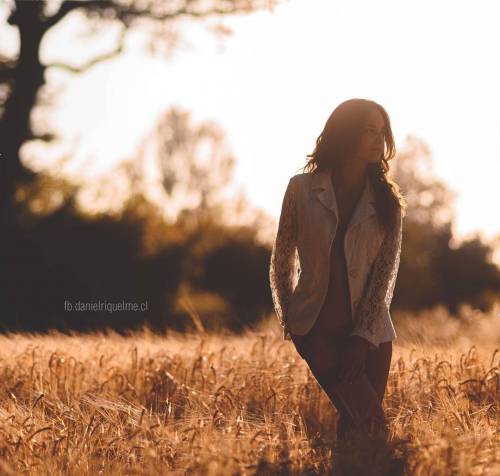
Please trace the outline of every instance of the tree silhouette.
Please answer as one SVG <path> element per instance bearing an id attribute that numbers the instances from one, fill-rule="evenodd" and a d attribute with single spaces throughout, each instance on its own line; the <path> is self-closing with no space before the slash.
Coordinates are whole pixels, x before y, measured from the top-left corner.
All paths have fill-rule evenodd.
<path id="1" fill-rule="evenodd" d="M 447 185 L 433 174 L 432 159 L 429 148 L 425 143 L 413 136 L 408 136 L 406 148 L 401 151 L 391 165 L 391 172 L 409 203 L 403 233 L 402 257 L 395 291 L 394 302 L 395 306 L 410 309 L 418 309 L 429 308 L 439 303 L 444 303 L 452 313 L 456 313 L 460 304 L 467 302 L 483 310 L 491 308 L 500 291 L 500 270 L 492 262 L 492 248 L 477 238 L 465 241 L 458 246 L 453 246 L 453 226 L 455 219 L 453 204 L 456 193 L 448 189 Z"/>
<path id="2" fill-rule="evenodd" d="M 16 214 L 14 196 L 17 185 L 31 181 L 36 174 L 23 164 L 19 154 L 22 144 L 31 139 L 38 139 L 49 142 L 55 138 L 51 133 L 38 135 L 34 132 L 30 120 L 31 112 L 36 104 L 40 90 L 45 83 L 45 73 L 50 68 L 62 68 L 77 74 L 85 71 L 94 65 L 118 55 L 122 51 L 127 31 L 134 26 L 150 29 L 154 44 L 171 40 L 168 27 L 173 20 L 183 17 L 201 18 L 213 15 L 224 15 L 247 12 L 266 7 L 272 9 L 279 0 L 213 0 L 208 2 L 201 0 L 168 1 L 160 0 L 91 0 L 83 1 L 65 0 L 57 4 L 47 1 L 27 1 L 15 0 L 9 4 L 11 9 L 7 22 L 18 29 L 20 41 L 19 51 L 16 58 L 0 57 L 0 113 L 0 224 L 7 225 L 14 223 Z M 112 23 L 118 22 L 122 28 L 116 48 L 79 66 L 60 63 L 43 64 L 39 54 L 42 41 L 47 32 L 72 12 L 77 10 L 82 12 L 88 20 L 106 28 Z M 54 12 L 50 11 L 54 6 L 58 7 Z"/>
<path id="3" fill-rule="evenodd" d="M 407 135 L 405 148 L 397 156 L 397 160 L 391 163 L 391 173 L 404 192 L 408 203 L 407 220 L 436 227 L 455 221 L 455 212 L 453 207 L 456 196 L 455 192 L 449 189 L 445 183 L 434 175 L 431 151 L 426 143 L 412 135 Z"/>
<path id="4" fill-rule="evenodd" d="M 235 159 L 225 143 L 225 137 L 223 131 L 213 121 L 206 121 L 197 125 L 191 124 L 189 112 L 180 111 L 176 108 L 171 108 L 159 122 L 154 132 L 157 146 L 156 156 L 160 170 L 163 188 L 170 199 L 181 199 L 179 220 L 184 221 L 192 220 L 198 221 L 210 215 L 217 220 L 212 213 L 216 206 L 222 198 L 225 189 L 230 183 L 233 176 L 235 164 Z"/>

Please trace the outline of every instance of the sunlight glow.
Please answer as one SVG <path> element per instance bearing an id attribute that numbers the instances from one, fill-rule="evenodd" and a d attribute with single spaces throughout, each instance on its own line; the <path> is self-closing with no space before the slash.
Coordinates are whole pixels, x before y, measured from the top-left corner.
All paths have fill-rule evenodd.
<path id="1" fill-rule="evenodd" d="M 299 171 L 332 109 L 349 97 L 366 97 L 379 102 L 389 111 L 398 148 L 404 147 L 406 135 L 412 134 L 429 144 L 436 172 L 457 194 L 457 234 L 462 237 L 477 230 L 489 237 L 500 232 L 499 218 L 491 214 L 491 204 L 499 203 L 500 149 L 500 67 L 496 59 L 500 33 L 496 24 L 500 11 L 498 1 L 424 1 L 412 3 L 386 0 L 378 2 L 362 1 L 288 0 L 271 12 L 195 21 L 179 20 L 172 25 L 183 32 L 183 42 L 170 60 L 148 57 L 141 50 L 144 33 L 130 32 L 125 53 L 78 76 L 50 69 L 47 77 L 63 88 L 52 117 L 66 144 L 75 144 L 72 171 L 86 178 L 107 173 L 119 160 L 133 158 L 138 145 L 163 111 L 174 104 L 192 112 L 194 122 L 212 118 L 227 132 L 226 140 L 237 159 L 235 188 L 243 185 L 252 201 L 277 218 L 288 178 Z M 51 31 L 43 45 L 42 57 L 45 62 L 66 61 L 73 64 L 113 45 L 113 28 L 104 32 L 101 41 L 79 40 L 75 31 L 82 27 L 82 16 L 76 12 Z M 231 27 L 235 35 L 218 40 L 208 33 L 207 26 Z M 15 41 L 6 30 L 0 34 L 2 45 Z"/>

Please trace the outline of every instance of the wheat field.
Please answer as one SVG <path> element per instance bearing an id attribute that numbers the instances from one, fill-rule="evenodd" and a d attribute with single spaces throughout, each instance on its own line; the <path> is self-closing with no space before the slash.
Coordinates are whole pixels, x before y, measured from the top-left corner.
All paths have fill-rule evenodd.
<path id="1" fill-rule="evenodd" d="M 335 441 L 337 413 L 290 341 L 283 341 L 272 317 L 262 327 L 239 336 L 200 332 L 190 334 L 168 333 L 158 336 L 146 328 L 126 336 L 110 332 L 90 334 L 5 334 L 0 336 L 1 403 L 0 410 L 0 474 L 81 474 L 108 475 L 133 474 L 185 474 L 234 475 L 267 474 L 331 474 L 500 475 L 499 420 L 498 416 L 500 317 L 500 306 L 487 315 L 464 307 L 458 320 L 440 308 L 418 315 L 393 314 L 397 333 L 384 406 L 390 425 L 390 442 L 384 445 L 374 439 L 340 447 Z"/>

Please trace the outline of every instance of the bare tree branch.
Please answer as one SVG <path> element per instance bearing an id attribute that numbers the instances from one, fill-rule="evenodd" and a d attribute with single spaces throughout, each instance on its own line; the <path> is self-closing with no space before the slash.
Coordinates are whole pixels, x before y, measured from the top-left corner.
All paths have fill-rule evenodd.
<path id="1" fill-rule="evenodd" d="M 0 83 L 4 82 L 13 78 L 15 72 L 17 61 L 10 58 L 0 53 Z"/>
<path id="2" fill-rule="evenodd" d="M 7 68 L 4 67 L 0 68 L 0 83 L 3 83 L 13 78 L 15 72 L 15 68 Z"/>
<path id="3" fill-rule="evenodd" d="M 14 68 L 17 62 L 17 60 L 8 56 L 4 55 L 5 54 L 0 53 L 0 65 L 5 66 L 9 68 Z"/>
<path id="4" fill-rule="evenodd" d="M 55 67 L 59 68 L 64 69 L 73 73 L 81 73 L 85 71 L 93 66 L 98 63 L 112 58 L 118 55 L 123 51 L 127 29 L 123 28 L 120 34 L 118 45 L 114 50 L 98 56 L 92 59 L 85 64 L 81 66 L 74 66 L 63 63 L 51 63 L 46 65 L 47 68 L 51 67 Z"/>
<path id="5" fill-rule="evenodd" d="M 249 12 L 255 11 L 260 6 L 272 9 L 279 0 L 237 0 L 222 2 L 203 2 L 199 0 L 186 0 L 182 2 L 167 2 L 163 0 L 156 1 L 142 2 L 143 7 L 139 7 L 134 3 L 127 4 L 109 0 L 89 0 L 85 1 L 65 0 L 61 5 L 58 12 L 43 22 L 45 31 L 54 25 L 70 12 L 79 8 L 84 9 L 86 13 L 98 10 L 107 10 L 110 19 L 119 19 L 125 26 L 130 26 L 135 19 L 144 18 L 159 21 L 163 21 L 178 18 L 183 16 L 203 18 L 213 15 L 224 15 Z M 172 5 L 181 5 L 174 9 L 168 9 Z M 203 8 L 199 5 L 208 5 Z"/>
<path id="6" fill-rule="evenodd" d="M 66 0 L 61 3 L 59 10 L 52 16 L 46 19 L 43 23 L 42 30 L 46 31 L 56 24 L 70 12 L 78 8 L 85 8 L 87 9 L 96 7 L 103 8 L 108 8 L 112 6 L 114 2 L 107 0 L 92 0 L 82 1 L 70 0 Z"/>
<path id="7" fill-rule="evenodd" d="M 203 3 L 198 0 L 186 0 L 183 6 L 171 11 L 155 11 L 154 6 L 159 5 L 164 6 L 164 2 L 150 4 L 145 8 L 136 8 L 136 5 L 128 6 L 116 4 L 112 6 L 115 10 L 118 18 L 124 21 L 131 20 L 127 17 L 146 17 L 160 21 L 176 18 L 183 16 L 198 17 L 207 17 L 211 15 L 224 15 L 255 11 L 257 2 L 254 0 L 236 0 L 229 2 L 225 2 L 227 6 L 221 7 L 218 2 L 215 5 L 208 3 L 208 7 L 204 9 L 196 9 L 196 6 Z M 269 0 L 263 3 L 273 7 L 277 0 Z"/>

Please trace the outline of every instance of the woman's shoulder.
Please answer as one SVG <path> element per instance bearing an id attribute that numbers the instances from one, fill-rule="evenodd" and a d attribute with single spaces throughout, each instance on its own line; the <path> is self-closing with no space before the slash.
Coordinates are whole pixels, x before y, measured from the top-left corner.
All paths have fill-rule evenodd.
<path id="1" fill-rule="evenodd" d="M 307 192 L 310 188 L 310 180 L 312 176 L 312 172 L 305 172 L 301 173 L 298 173 L 290 177 L 290 184 L 293 190 L 294 195 L 297 197 L 296 200 L 303 200 Z"/>
<path id="2" fill-rule="evenodd" d="M 299 183 L 304 183 L 308 180 L 311 178 L 309 177 L 313 174 L 306 172 L 302 172 L 304 173 L 298 173 L 290 177 L 290 181 L 298 184 Z"/>

